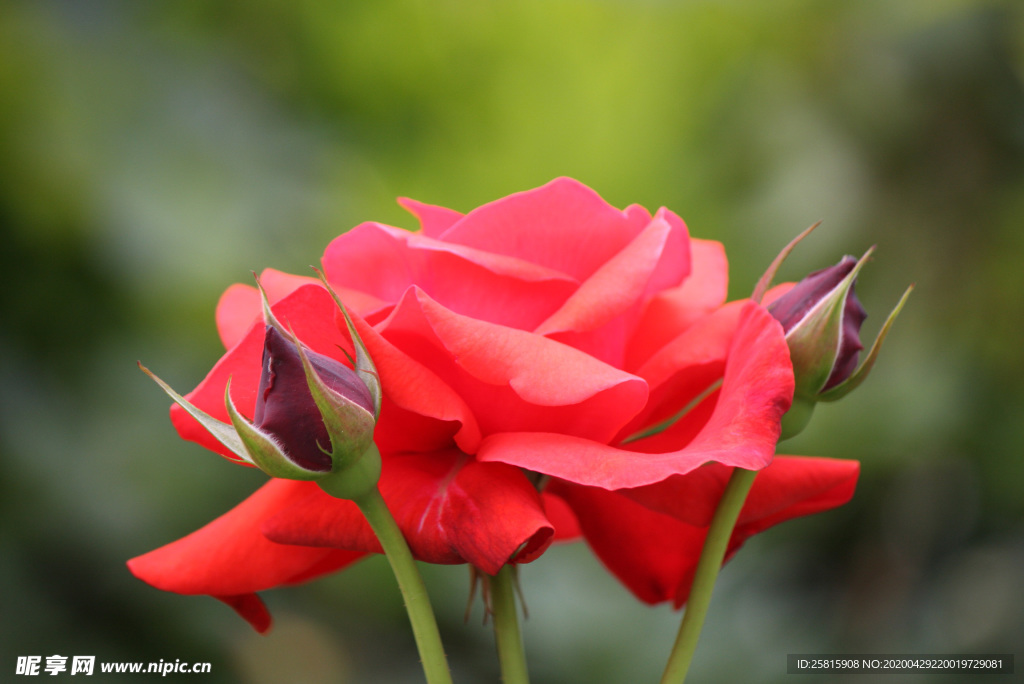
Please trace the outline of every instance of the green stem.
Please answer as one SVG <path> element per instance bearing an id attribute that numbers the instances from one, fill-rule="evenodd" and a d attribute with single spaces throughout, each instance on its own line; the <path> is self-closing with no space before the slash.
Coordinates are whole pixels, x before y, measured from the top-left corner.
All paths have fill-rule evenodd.
<path id="1" fill-rule="evenodd" d="M 407 543 L 385 503 L 377 487 L 373 487 L 370 491 L 354 500 L 366 518 L 378 538 L 391 565 L 403 597 L 428 684 L 451 684 L 452 680 L 447 664 L 437 625 L 426 589 Z"/>
<path id="2" fill-rule="evenodd" d="M 490 581 L 492 608 L 495 634 L 503 684 L 528 684 L 529 680 L 528 673 L 518 620 L 515 596 L 516 566 L 507 563 Z"/>
<path id="3" fill-rule="evenodd" d="M 753 471 L 735 468 L 725 490 L 714 515 L 697 565 L 691 590 L 679 632 L 660 684 L 682 684 L 690 666 L 707 612 L 716 579 L 722 564 L 731 534 L 757 473 Z"/>

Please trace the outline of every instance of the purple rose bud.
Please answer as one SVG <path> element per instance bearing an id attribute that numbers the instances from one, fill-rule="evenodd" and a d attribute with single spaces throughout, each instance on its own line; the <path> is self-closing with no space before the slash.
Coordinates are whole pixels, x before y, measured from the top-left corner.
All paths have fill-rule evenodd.
<path id="1" fill-rule="evenodd" d="M 355 349 L 354 370 L 327 356 L 305 349 L 275 318 L 265 294 L 261 287 L 266 325 L 261 372 L 253 421 L 242 415 L 231 396 L 231 377 L 225 382 L 224 401 L 230 423 L 218 420 L 183 397 L 143 366 L 138 364 L 166 393 L 241 462 L 255 466 L 273 477 L 317 482 L 323 490 L 338 498 L 358 500 L 372 492 L 381 476 L 381 458 L 372 438 L 383 395 L 381 383 L 374 364 L 351 319 L 334 292 L 325 281 L 325 285 L 343 313 Z"/>
<path id="2" fill-rule="evenodd" d="M 824 384 L 817 387 L 800 387 L 816 394 L 835 387 L 851 376 L 857 366 L 860 351 L 864 348 L 858 334 L 867 314 L 855 295 L 855 270 L 859 263 L 853 256 L 845 256 L 837 265 L 811 273 L 787 293 L 769 306 L 769 311 L 782 325 L 794 354 L 802 362 L 800 371 L 812 371 L 815 383 L 820 379 L 823 370 L 829 371 Z M 838 316 L 829 316 L 829 311 L 837 307 L 842 302 Z M 794 372 L 798 371 L 794 358 Z M 804 348 L 794 350 L 794 345 Z"/>
<path id="3" fill-rule="evenodd" d="M 837 265 L 810 274 L 781 297 L 770 304 L 767 309 L 782 325 L 790 352 L 795 382 L 793 404 L 782 421 L 782 439 L 787 439 L 802 431 L 809 421 L 817 402 L 839 400 L 858 386 L 867 376 L 873 366 L 888 331 L 913 288 L 909 287 L 883 325 L 863 363 L 858 367 L 859 357 L 863 347 L 860 338 L 860 328 L 867 315 L 857 298 L 854 289 L 856 277 L 872 252 L 873 248 L 858 260 L 846 255 Z M 795 245 L 812 230 L 813 226 L 787 246 L 774 261 L 755 287 L 753 299 L 759 302 L 769 286 L 777 268 Z"/>
<path id="4" fill-rule="evenodd" d="M 262 366 L 254 417 L 254 425 L 277 442 L 291 461 L 304 469 L 319 472 L 330 472 L 333 465 L 330 453 L 332 442 L 320 411 L 312 395 L 302 361 L 295 344 L 272 326 L 266 326 Z M 372 422 L 374 412 L 374 401 L 368 388 L 353 370 L 336 360 L 306 349 L 305 354 L 312 368 L 323 384 L 367 412 L 366 418 Z"/>

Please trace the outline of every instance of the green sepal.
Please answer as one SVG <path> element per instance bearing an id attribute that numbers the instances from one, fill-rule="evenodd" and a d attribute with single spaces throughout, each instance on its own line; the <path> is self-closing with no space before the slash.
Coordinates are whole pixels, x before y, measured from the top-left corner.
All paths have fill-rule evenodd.
<path id="1" fill-rule="evenodd" d="M 137 362 L 139 368 L 158 384 L 165 392 L 169 396 L 191 416 L 205 428 L 211 435 L 236 456 L 239 461 L 252 465 L 256 465 L 248 453 L 241 439 L 232 426 L 214 418 L 192 404 L 139 362 Z"/>
<path id="2" fill-rule="evenodd" d="M 861 257 L 847 276 L 826 296 L 821 299 L 786 335 L 797 384 L 794 392 L 797 397 L 817 399 L 820 391 L 828 381 L 839 353 L 843 321 L 847 297 L 861 268 L 865 265 L 873 251 L 873 246 Z"/>
<path id="3" fill-rule="evenodd" d="M 376 445 L 371 441 L 366 449 L 354 459 L 350 459 L 350 464 L 347 469 L 340 470 L 336 468 L 331 472 L 317 481 L 318 487 L 335 498 L 349 500 L 360 500 L 375 489 L 380 478 L 381 470 L 381 457 Z"/>
<path id="4" fill-rule="evenodd" d="M 693 399 L 675 414 L 664 420 L 656 424 L 631 435 L 621 441 L 621 444 L 626 444 L 656 435 L 666 430 L 680 420 L 722 386 L 724 378 L 719 378 L 713 382 Z"/>
<path id="5" fill-rule="evenodd" d="M 795 397 L 789 410 L 783 416 L 781 422 L 781 433 L 779 438 L 779 442 L 792 438 L 804 430 L 811 420 L 816 404 L 814 400 Z"/>
<path id="6" fill-rule="evenodd" d="M 344 487 L 357 493 L 353 496 L 343 498 L 356 498 L 378 482 L 381 468 L 379 453 L 373 445 L 373 435 L 375 424 L 375 417 L 363 407 L 327 386 L 320 378 L 308 358 L 302 345 L 292 338 L 296 345 L 310 392 L 318 408 L 331 441 L 331 451 L 320 445 L 321 450 L 330 456 L 333 464 L 331 474 L 333 480 L 339 483 L 334 489 L 341 489 L 340 481 L 352 480 Z"/>
<path id="7" fill-rule="evenodd" d="M 382 400 L 382 388 L 379 375 L 370 355 L 366 348 L 349 315 L 346 308 L 326 278 L 322 271 L 313 267 L 325 287 L 343 314 L 356 354 L 354 369 L 369 390 L 374 403 L 374 420 L 379 418 Z"/>
<path id="8" fill-rule="evenodd" d="M 891 327 L 914 288 L 912 284 L 904 293 L 896 306 L 888 316 L 863 363 L 843 382 L 817 395 L 817 400 L 828 402 L 839 400 L 858 387 L 868 375 L 874 365 L 883 343 Z"/>
<path id="9" fill-rule="evenodd" d="M 268 475 L 279 478 L 297 480 L 315 480 L 327 475 L 326 471 L 314 471 L 303 468 L 290 459 L 274 438 L 251 423 L 238 411 L 230 396 L 230 377 L 225 387 L 225 404 L 234 429 L 244 446 L 254 464 Z"/>
<path id="10" fill-rule="evenodd" d="M 254 270 L 252 273 L 261 297 L 262 308 L 264 323 L 273 327 L 284 336 L 288 337 L 289 333 L 287 330 L 274 315 L 272 311 L 268 296 Z"/>
<path id="11" fill-rule="evenodd" d="M 792 251 L 798 244 L 821 224 L 820 220 L 806 229 L 787 244 L 779 254 L 774 259 L 756 284 L 751 296 L 751 299 L 756 303 L 760 304 L 765 294 L 771 286 L 778 269 Z"/>

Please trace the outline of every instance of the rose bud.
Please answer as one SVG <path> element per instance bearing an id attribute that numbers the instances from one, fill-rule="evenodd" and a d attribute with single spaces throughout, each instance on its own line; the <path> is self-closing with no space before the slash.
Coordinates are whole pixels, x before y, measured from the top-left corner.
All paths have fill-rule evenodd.
<path id="1" fill-rule="evenodd" d="M 381 388 L 375 368 L 344 307 L 335 299 L 343 313 L 356 351 L 353 369 L 330 357 L 308 350 L 274 318 L 261 287 L 264 302 L 265 333 L 261 372 L 253 422 L 242 416 L 231 398 L 229 379 L 225 387 L 225 404 L 231 423 L 225 423 L 200 410 L 140 364 L 140 368 L 158 383 L 168 395 L 202 425 L 240 461 L 256 466 L 274 478 L 314 480 L 326 491 L 339 498 L 358 498 L 376 486 L 380 473 L 380 458 L 373 441 L 375 423 L 380 410 Z"/>
<path id="2" fill-rule="evenodd" d="M 790 351 L 795 381 L 793 406 L 783 419 L 783 440 L 797 434 L 807 425 L 817 401 L 836 401 L 856 388 L 868 375 L 891 325 L 912 289 L 908 289 L 886 321 L 862 365 L 857 366 L 862 346 L 859 333 L 867 314 L 856 297 L 854 288 L 857 275 L 872 253 L 873 247 L 859 260 L 847 255 L 836 265 L 810 274 L 767 307 L 769 312 L 782 324 Z"/>
<path id="3" fill-rule="evenodd" d="M 834 266 L 811 273 L 768 307 L 769 312 L 782 324 L 790 351 L 797 383 L 796 394 L 811 397 L 847 379 L 856 366 L 862 345 L 859 336 L 860 327 L 866 317 L 866 312 L 858 301 L 854 290 L 857 261 L 854 257 L 846 256 Z"/>
<path id="4" fill-rule="evenodd" d="M 226 394 L 229 416 L 246 449 L 256 465 L 272 476 L 294 479 L 319 479 L 333 470 L 346 469 L 373 444 L 374 401 L 370 391 L 354 370 L 331 358 L 306 349 L 273 325 L 267 324 L 265 334 L 262 367 L 253 422 L 249 423 L 239 414 Z"/>

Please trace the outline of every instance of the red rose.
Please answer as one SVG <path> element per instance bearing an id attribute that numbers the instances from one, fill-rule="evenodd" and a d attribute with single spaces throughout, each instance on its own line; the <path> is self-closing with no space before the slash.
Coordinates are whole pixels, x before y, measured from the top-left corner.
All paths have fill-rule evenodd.
<path id="1" fill-rule="evenodd" d="M 438 563 L 468 562 L 493 575 L 506 562 L 527 562 L 539 556 L 553 539 L 585 538 L 611 570 L 642 600 L 684 602 L 706 527 L 732 467 L 763 468 L 733 534 L 732 550 L 751 535 L 785 519 L 837 506 L 851 497 L 857 474 L 856 462 L 779 458 L 771 467 L 781 419 L 793 396 L 793 375 L 782 327 L 763 307 L 748 301 L 725 304 L 727 267 L 721 244 L 690 238 L 682 220 L 664 207 L 653 216 L 637 204 L 618 211 L 577 181 L 564 178 L 462 213 L 401 199 L 423 225 L 418 233 L 367 222 L 333 240 L 322 259 L 327 278 L 354 315 L 356 326 L 379 372 L 384 397 L 374 436 L 384 461 L 380 489 L 418 559 Z M 217 595 L 262 629 L 270 622 L 254 591 L 302 581 L 341 567 L 380 547 L 353 503 L 330 498 L 313 483 L 272 480 L 240 506 L 190 536 L 130 561 L 133 573 L 163 590 Z M 217 310 L 218 329 L 228 351 L 188 399 L 214 417 L 227 420 L 223 396 L 229 375 L 234 404 L 250 418 L 255 405 L 264 330 L 256 289 L 237 284 L 224 293 Z M 344 322 L 323 286 L 311 279 L 267 271 L 261 276 L 276 315 L 309 349 L 341 361 L 352 350 Z M 230 456 L 197 422 L 175 406 L 171 418 L 182 436 Z M 670 424 L 658 434 L 635 439 L 653 426 Z"/>

